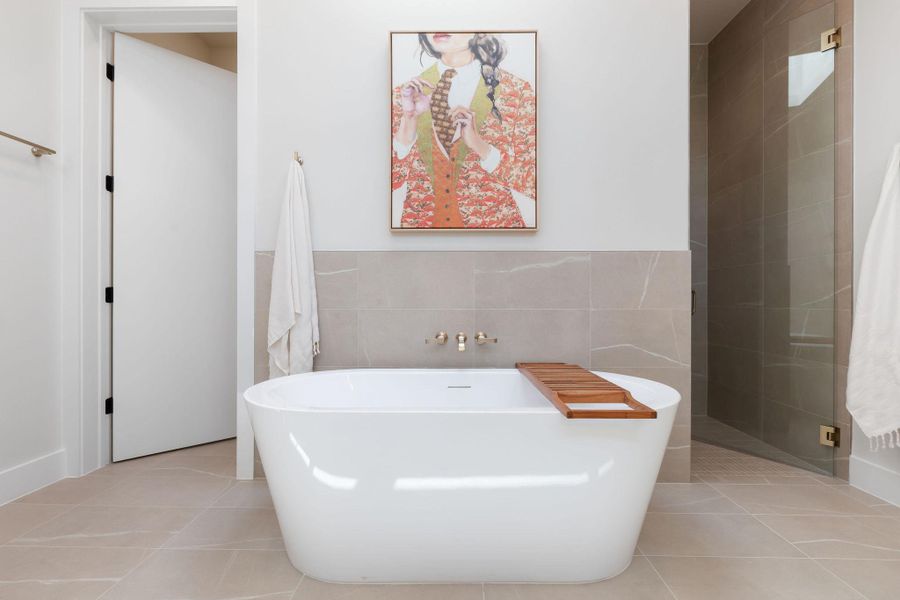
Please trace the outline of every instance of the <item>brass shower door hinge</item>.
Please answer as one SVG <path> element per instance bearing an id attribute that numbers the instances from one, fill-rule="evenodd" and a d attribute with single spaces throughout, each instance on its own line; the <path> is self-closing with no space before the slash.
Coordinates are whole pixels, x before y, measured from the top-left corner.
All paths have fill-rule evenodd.
<path id="1" fill-rule="evenodd" d="M 834 426 L 820 425 L 819 432 L 819 441 L 820 445 L 832 447 L 840 447 L 840 428 Z"/>
<path id="2" fill-rule="evenodd" d="M 820 50 L 823 52 L 833 49 L 839 48 L 841 44 L 841 30 L 839 27 L 827 30 L 821 33 L 821 43 Z"/>

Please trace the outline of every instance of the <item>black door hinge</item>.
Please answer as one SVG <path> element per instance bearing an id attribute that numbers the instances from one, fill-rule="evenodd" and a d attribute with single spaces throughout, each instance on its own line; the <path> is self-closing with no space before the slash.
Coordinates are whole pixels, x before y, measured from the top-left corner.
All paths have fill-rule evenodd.
<path id="1" fill-rule="evenodd" d="M 114 81 L 115 77 L 115 66 L 110 63 L 106 63 L 106 78 L 111 81 Z"/>
<path id="2" fill-rule="evenodd" d="M 108 176 L 105 176 L 105 187 L 106 191 L 112 193 L 114 190 L 114 177 L 110 175 L 106 175 Z"/>
<path id="3" fill-rule="evenodd" d="M 113 287 L 111 286 L 105 288 L 105 302 L 108 303 L 113 303 Z"/>
<path id="4" fill-rule="evenodd" d="M 113 412 L 113 399 L 114 398 L 110 397 L 105 400 L 105 406 L 104 410 L 105 414 L 112 414 Z"/>

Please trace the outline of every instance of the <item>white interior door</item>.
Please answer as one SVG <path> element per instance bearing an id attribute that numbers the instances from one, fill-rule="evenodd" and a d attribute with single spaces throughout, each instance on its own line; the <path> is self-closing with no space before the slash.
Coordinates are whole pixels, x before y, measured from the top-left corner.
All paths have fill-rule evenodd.
<path id="1" fill-rule="evenodd" d="M 113 247 L 113 457 L 116 461 L 232 437 L 235 433 L 236 159 L 236 74 L 120 34 L 115 35 Z"/>

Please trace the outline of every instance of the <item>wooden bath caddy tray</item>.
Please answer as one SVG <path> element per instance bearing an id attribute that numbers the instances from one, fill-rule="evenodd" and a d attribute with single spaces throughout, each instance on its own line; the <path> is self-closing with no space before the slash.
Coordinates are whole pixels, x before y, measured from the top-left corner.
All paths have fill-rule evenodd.
<path id="1" fill-rule="evenodd" d="M 564 363 L 516 363 L 516 366 L 567 419 L 654 419 L 658 416 L 656 411 L 635 400 L 629 391 L 578 366 Z M 598 404 L 619 404 L 629 407 L 604 409 Z"/>

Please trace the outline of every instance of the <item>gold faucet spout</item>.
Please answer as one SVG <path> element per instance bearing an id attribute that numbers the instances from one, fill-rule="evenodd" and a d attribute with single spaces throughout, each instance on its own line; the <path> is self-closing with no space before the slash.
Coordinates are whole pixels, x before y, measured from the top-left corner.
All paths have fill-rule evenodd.
<path id="1" fill-rule="evenodd" d="M 458 351 L 463 353 L 466 349 L 467 335 L 463 332 L 458 332 L 456 338 L 458 345 Z"/>

